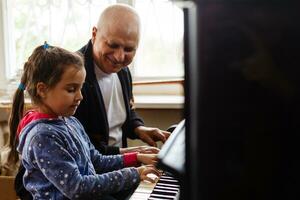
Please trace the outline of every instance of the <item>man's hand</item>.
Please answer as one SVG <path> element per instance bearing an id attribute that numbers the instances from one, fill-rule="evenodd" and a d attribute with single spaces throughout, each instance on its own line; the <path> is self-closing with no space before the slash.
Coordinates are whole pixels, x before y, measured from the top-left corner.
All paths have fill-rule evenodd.
<path id="1" fill-rule="evenodd" d="M 140 126 L 134 129 L 135 132 L 141 140 L 150 145 L 153 146 L 157 147 L 156 141 L 161 141 L 164 143 L 170 135 L 171 134 L 170 132 L 161 130 L 157 128 L 148 127 L 142 126 Z"/>

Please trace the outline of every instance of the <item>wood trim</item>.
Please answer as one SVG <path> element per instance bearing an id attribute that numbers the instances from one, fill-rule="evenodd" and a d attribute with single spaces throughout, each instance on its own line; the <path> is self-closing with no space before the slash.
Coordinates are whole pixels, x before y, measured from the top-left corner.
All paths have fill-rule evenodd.
<path id="1" fill-rule="evenodd" d="M 183 85 L 184 83 L 184 79 L 176 79 L 172 80 L 163 80 L 147 81 L 137 81 L 133 82 L 134 87 L 135 86 L 144 85 L 150 85 L 165 84 L 179 84 Z"/>

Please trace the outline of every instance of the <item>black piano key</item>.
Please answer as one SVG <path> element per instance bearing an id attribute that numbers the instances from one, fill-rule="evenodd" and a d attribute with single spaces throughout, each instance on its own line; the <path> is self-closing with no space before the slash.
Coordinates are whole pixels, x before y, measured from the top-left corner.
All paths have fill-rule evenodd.
<path id="1" fill-rule="evenodd" d="M 169 187 L 157 185 L 154 187 L 157 189 L 168 190 L 177 191 L 178 193 L 179 189 L 180 188 L 170 187 Z"/>
<path id="2" fill-rule="evenodd" d="M 176 196 L 177 192 L 178 191 L 165 190 L 157 189 L 155 188 L 152 193 L 153 194 L 158 194 Z"/>
<path id="3" fill-rule="evenodd" d="M 154 188 L 150 196 L 150 198 L 163 199 L 175 199 L 179 191 L 179 188 L 169 187 L 159 185 L 162 183 L 158 183 Z M 177 184 L 176 186 L 178 186 Z"/>
<path id="4" fill-rule="evenodd" d="M 169 198 L 165 197 L 167 198 L 161 197 L 149 197 L 148 200 L 158 200 L 167 199 L 172 200 L 175 198 Z"/>
<path id="5" fill-rule="evenodd" d="M 177 179 L 171 176 L 169 176 L 162 174 L 164 175 L 159 176 L 162 178 L 164 178 L 176 180 Z"/>
<path id="6" fill-rule="evenodd" d="M 173 177 L 173 174 L 167 171 L 164 171 L 163 175 L 165 175 L 169 177 Z"/>
<path id="7" fill-rule="evenodd" d="M 159 179 L 158 183 L 159 182 L 160 183 L 164 183 L 178 185 L 179 184 L 177 180 L 165 179 L 161 179 L 163 178 Z"/>

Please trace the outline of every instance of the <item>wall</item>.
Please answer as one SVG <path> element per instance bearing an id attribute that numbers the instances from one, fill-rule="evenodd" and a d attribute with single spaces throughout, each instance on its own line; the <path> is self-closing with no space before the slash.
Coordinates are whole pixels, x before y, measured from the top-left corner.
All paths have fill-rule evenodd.
<path id="1" fill-rule="evenodd" d="M 163 130 L 165 130 L 170 126 L 179 122 L 183 119 L 183 109 L 136 109 L 137 113 L 142 117 L 144 121 L 146 126 L 159 128 Z M 129 146 L 143 145 L 144 143 L 139 140 L 130 140 L 129 138 L 128 143 Z M 160 142 L 158 146 L 161 146 Z"/>

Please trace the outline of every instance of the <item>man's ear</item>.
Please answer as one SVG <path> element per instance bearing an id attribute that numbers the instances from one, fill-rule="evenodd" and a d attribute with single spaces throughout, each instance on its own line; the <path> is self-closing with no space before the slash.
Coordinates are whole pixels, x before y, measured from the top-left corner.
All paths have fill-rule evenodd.
<path id="1" fill-rule="evenodd" d="M 92 41 L 93 45 L 96 38 L 97 31 L 98 31 L 96 27 L 94 26 L 92 30 Z"/>
<path id="2" fill-rule="evenodd" d="M 42 82 L 38 82 L 36 86 L 37 91 L 37 95 L 41 97 L 41 98 L 45 98 L 46 97 L 46 93 L 48 88 L 46 84 Z"/>

